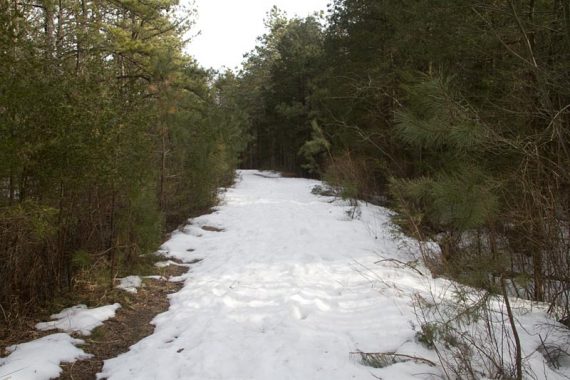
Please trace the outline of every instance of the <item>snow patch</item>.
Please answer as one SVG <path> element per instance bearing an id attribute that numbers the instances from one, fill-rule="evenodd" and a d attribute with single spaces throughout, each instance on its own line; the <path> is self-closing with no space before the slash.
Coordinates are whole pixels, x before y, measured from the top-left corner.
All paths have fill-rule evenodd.
<path id="1" fill-rule="evenodd" d="M 29 342 L 8 347 L 7 351 L 11 354 L 5 358 L 0 358 L 0 380 L 46 380 L 58 377 L 62 371 L 59 364 L 63 362 L 68 363 L 92 357 L 76 346 L 84 343 L 82 340 L 73 338 L 65 333 L 57 333 Z"/>
<path id="2" fill-rule="evenodd" d="M 159 275 L 150 275 L 148 276 L 144 276 L 145 279 L 151 279 L 159 281 L 167 280 L 168 279 L 164 277 Z"/>
<path id="3" fill-rule="evenodd" d="M 178 266 L 187 267 L 187 265 L 178 263 L 174 261 L 170 260 L 166 260 L 168 261 L 163 261 L 155 263 L 155 266 L 158 268 L 165 268 L 171 265 Z"/>
<path id="4" fill-rule="evenodd" d="M 120 289 L 124 290 L 130 293 L 138 293 L 137 289 L 141 287 L 142 283 L 142 278 L 138 276 L 129 276 L 124 278 L 120 278 L 120 284 L 116 286 L 119 290 Z"/>
<path id="5" fill-rule="evenodd" d="M 58 329 L 69 333 L 78 332 L 84 335 L 90 335 L 92 330 L 102 325 L 105 320 L 115 317 L 116 311 L 122 306 L 116 302 L 116 304 L 104 306 L 98 308 L 88 309 L 86 305 L 79 305 L 62 310 L 59 314 L 50 315 L 53 321 L 37 323 L 36 328 L 39 330 L 45 331 L 54 329 Z"/>

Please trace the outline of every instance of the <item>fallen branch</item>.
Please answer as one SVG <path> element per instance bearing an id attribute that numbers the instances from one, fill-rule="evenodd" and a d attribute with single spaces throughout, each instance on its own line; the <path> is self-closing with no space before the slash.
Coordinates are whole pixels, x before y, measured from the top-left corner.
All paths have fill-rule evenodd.
<path id="1" fill-rule="evenodd" d="M 395 259 L 384 259 L 376 262 L 373 264 L 379 264 L 385 262 L 394 262 L 401 265 L 405 266 L 415 271 L 422 276 L 424 276 L 424 274 L 423 273 L 408 262 L 403 262 L 399 260 Z"/>
<path id="2" fill-rule="evenodd" d="M 395 364 L 403 362 L 413 361 L 420 364 L 426 364 L 433 367 L 437 367 L 437 364 L 427 359 L 415 356 L 403 354 L 398 354 L 393 352 L 379 353 L 369 353 L 359 351 L 355 352 L 351 352 L 350 355 L 353 356 L 359 356 L 363 363 L 372 367 L 377 368 L 383 368 Z"/>

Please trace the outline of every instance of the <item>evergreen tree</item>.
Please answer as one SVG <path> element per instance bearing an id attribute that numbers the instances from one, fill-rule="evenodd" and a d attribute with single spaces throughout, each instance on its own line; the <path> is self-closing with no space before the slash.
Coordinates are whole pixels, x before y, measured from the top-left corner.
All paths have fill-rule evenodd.
<path id="1" fill-rule="evenodd" d="M 241 74 L 243 90 L 246 99 L 250 99 L 246 105 L 250 116 L 251 132 L 254 139 L 249 151 L 250 165 L 294 172 L 300 170 L 303 163 L 298 151 L 311 136 L 310 116 L 312 111 L 310 100 L 312 92 L 312 82 L 319 70 L 318 64 L 322 49 L 322 29 L 318 19 L 313 16 L 302 19 L 295 18 L 287 21 L 279 10 L 275 8 L 270 13 L 267 23 L 269 31 L 260 41 L 260 46 L 249 55 Z"/>
<path id="2" fill-rule="evenodd" d="M 235 109 L 226 115 L 218 101 L 219 90 L 212 88 L 213 75 L 199 68 L 194 61 L 183 53 L 183 36 L 191 25 L 191 19 L 182 13 L 175 0 L 130 1 L 46 0 L 38 3 L 2 2 L 0 9 L 0 239 L 0 306 L 8 313 L 21 313 L 26 305 L 39 304 L 66 290 L 72 290 L 75 276 L 82 270 L 100 268 L 102 260 L 110 282 L 123 267 L 136 265 L 140 255 L 156 249 L 165 231 L 183 222 L 192 214 L 213 205 L 218 187 L 228 183 L 242 146 L 242 116 Z"/>

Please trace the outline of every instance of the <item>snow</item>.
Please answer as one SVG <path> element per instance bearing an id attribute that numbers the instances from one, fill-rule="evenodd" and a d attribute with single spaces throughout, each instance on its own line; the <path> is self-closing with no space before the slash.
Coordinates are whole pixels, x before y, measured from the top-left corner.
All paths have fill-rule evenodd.
<path id="1" fill-rule="evenodd" d="M 387 266 L 381 270 L 375 263 L 385 254 L 405 261 L 412 258 L 409 251 L 402 249 L 384 224 L 389 222 L 389 211 L 378 208 L 366 208 L 360 220 L 349 219 L 347 205 L 310 194 L 317 181 L 281 178 L 271 173 L 242 172 L 242 181 L 224 194 L 222 206 L 213 214 L 194 219 L 183 231 L 176 232 L 162 248 L 171 257 L 187 263 L 204 257 L 186 276 L 186 286 L 171 298 L 171 309 L 155 318 L 156 332 L 133 346 L 129 352 L 107 361 L 100 376 L 111 379 L 187 378 L 192 379 L 251 379 L 372 378 L 371 372 L 382 375 L 383 371 L 363 366 L 350 358 L 350 351 L 398 351 L 435 360 L 434 354 L 411 342 L 416 334 L 410 326 L 411 308 L 409 294 L 419 285 L 414 271 Z M 398 364 L 402 378 L 415 378 L 413 374 L 438 372 L 428 365 Z M 224 232 L 206 231 L 201 226 L 219 226 Z M 393 286 L 396 280 L 406 291 Z"/>
<path id="2" fill-rule="evenodd" d="M 75 339 L 65 333 L 57 333 L 29 342 L 8 347 L 8 351 L 11 354 L 5 358 L 0 358 L 0 380 L 46 380 L 58 377 L 62 370 L 58 365 L 63 362 L 73 362 L 79 359 L 86 359 L 92 356 L 87 354 L 75 346 L 85 343 L 81 340 Z"/>
<path id="3" fill-rule="evenodd" d="M 99 307 L 98 308 L 88 309 L 86 305 L 79 305 L 69 308 L 63 310 L 59 313 L 50 316 L 53 321 L 37 323 L 36 328 L 39 330 L 45 331 L 54 329 L 58 329 L 69 333 L 78 332 L 84 335 L 90 335 L 92 330 L 102 325 L 105 320 L 115 317 L 116 310 L 120 308 L 121 304 L 116 304 Z"/>
<path id="4" fill-rule="evenodd" d="M 149 276 L 144 276 L 145 279 L 150 279 L 160 281 L 166 280 L 168 279 L 164 277 L 159 275 L 151 275 Z"/>
<path id="5" fill-rule="evenodd" d="M 158 268 L 165 268 L 171 265 L 178 266 L 182 266 L 187 267 L 187 265 L 178 263 L 174 261 L 170 260 L 166 260 L 168 261 L 163 261 L 155 263 L 155 266 Z M 165 252 L 166 254 L 169 252 Z"/>
<path id="6" fill-rule="evenodd" d="M 136 294 L 138 292 L 137 290 L 142 284 L 142 278 L 139 276 L 129 276 L 124 278 L 120 278 L 120 283 L 121 284 L 117 285 L 117 288 L 127 291 L 127 292 Z"/>
<path id="7" fill-rule="evenodd" d="M 131 347 L 129 351 L 105 362 L 99 378 L 118 379 L 276 379 L 424 379 L 442 378 L 443 370 L 420 360 L 403 361 L 383 368 L 371 368 L 354 359 L 357 352 L 388 352 L 420 358 L 439 364 L 437 353 L 417 342 L 418 322 L 412 301 L 415 295 L 451 302 L 453 290 L 451 281 L 432 278 L 421 264 L 414 266 L 404 264 L 417 260 L 416 243 L 397 234 L 390 222 L 391 212 L 383 208 L 362 204 L 356 213 L 344 202 L 311 194 L 311 190 L 319 181 L 283 178 L 273 173 L 242 170 L 238 184 L 222 195 L 222 203 L 213 214 L 194 219 L 181 231 L 176 231 L 160 250 L 169 257 L 191 265 L 189 272 L 179 278 L 186 282 L 182 290 L 170 296 L 171 308 L 153 319 L 154 333 Z M 519 330 L 529 371 L 535 373 L 538 380 L 563 378 L 546 365 L 538 349 L 542 337 L 539 326 L 548 319 L 540 309 L 518 310 L 521 326 Z M 210 231 L 202 226 L 215 226 L 224 231 Z M 565 375 L 570 375 L 570 368 L 561 368 Z"/>

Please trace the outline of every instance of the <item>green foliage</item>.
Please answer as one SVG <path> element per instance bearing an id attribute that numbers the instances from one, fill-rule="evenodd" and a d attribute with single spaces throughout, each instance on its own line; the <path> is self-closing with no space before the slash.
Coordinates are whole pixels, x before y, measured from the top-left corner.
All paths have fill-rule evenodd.
<path id="1" fill-rule="evenodd" d="M 261 37 L 259 45 L 247 57 L 239 76 L 239 102 L 247 113 L 249 133 L 252 138 L 248 147 L 246 165 L 295 172 L 301 172 L 305 163 L 299 151 L 307 141 L 312 139 L 313 128 L 311 123 L 313 107 L 310 101 L 313 90 L 312 82 L 318 74 L 321 54 L 323 47 L 323 34 L 320 20 L 315 16 L 288 19 L 276 8 L 271 12 L 267 21 L 268 33 Z"/>
<path id="2" fill-rule="evenodd" d="M 309 140 L 303 145 L 299 151 L 299 154 L 304 158 L 305 162 L 302 166 L 308 173 L 315 175 L 321 175 L 323 172 L 322 165 L 330 151 L 331 146 L 315 119 L 311 122 L 312 130 L 311 140 Z"/>
<path id="3" fill-rule="evenodd" d="M 452 265 L 461 266 L 459 252 L 467 250 L 461 247 L 464 233 L 491 225 L 497 218 L 499 210 L 499 197 L 497 193 L 497 184 L 488 168 L 485 156 L 488 142 L 485 138 L 486 128 L 479 122 L 470 107 L 456 100 L 457 96 L 452 92 L 450 81 L 426 76 L 416 83 L 406 86 L 407 102 L 406 109 L 399 111 L 396 117 L 395 131 L 407 148 L 422 152 L 417 170 L 420 176 L 415 178 L 391 178 L 390 191 L 400 212 L 397 222 L 415 235 L 422 238 L 428 237 L 438 242 L 441 248 L 441 252 L 449 273 L 453 272 Z"/>
<path id="4" fill-rule="evenodd" d="M 91 256 L 88 251 L 81 249 L 76 251 L 75 251 L 72 256 L 72 264 L 74 268 L 75 269 L 79 270 L 88 268 L 92 263 Z"/>
<path id="5" fill-rule="evenodd" d="M 416 338 L 419 343 L 423 344 L 426 348 L 431 349 L 435 348 L 435 343 L 438 332 L 437 325 L 428 322 L 421 325 L 420 331 L 416 332 Z"/>
<path id="6" fill-rule="evenodd" d="M 528 290 L 536 300 L 562 293 L 569 282 L 566 223 L 570 218 L 569 132 L 570 114 L 570 40 L 566 2 L 524 1 L 474 3 L 466 0 L 333 0 L 325 28 L 316 17 L 290 19 L 274 8 L 267 19 L 267 33 L 260 38 L 257 47 L 249 54 L 237 79 L 235 99 L 245 113 L 250 138 L 244 165 L 249 167 L 279 169 L 312 175 L 320 175 L 350 198 L 377 199 L 390 192 L 392 204 L 400 211 L 397 222 L 418 238 L 436 240 L 446 258 L 454 257 L 459 268 L 464 257 L 477 283 L 484 284 L 485 269 L 472 264 L 476 256 L 489 263 L 487 270 L 490 278 L 502 272 L 525 272 L 529 275 Z M 549 280 L 555 271 L 562 282 Z M 310 123 L 318 119 L 318 133 Z"/>
<path id="7" fill-rule="evenodd" d="M 27 201 L 12 207 L 6 207 L 1 210 L 0 219 L 3 223 L 10 224 L 17 228 L 23 228 L 29 239 L 38 242 L 51 238 L 57 233 L 56 224 L 58 210 L 52 207 L 42 206 L 30 201 Z"/>
<path id="8" fill-rule="evenodd" d="M 454 153 L 466 153 L 470 154 L 484 149 L 485 137 L 484 129 L 471 114 L 469 107 L 456 101 L 449 89 L 450 79 L 434 78 L 426 77 L 403 87 L 408 97 L 408 107 L 396 114 L 396 130 L 404 142 L 415 148 L 440 149 L 446 148 L 453 149 Z"/>
<path id="9" fill-rule="evenodd" d="M 440 225 L 456 227 L 461 230 L 469 230 L 483 225 L 495 216 L 497 209 L 497 197 L 493 194 L 489 184 L 485 181 L 485 177 L 474 168 L 470 170 L 468 169 L 452 176 L 448 176 L 444 175 L 437 178 L 431 190 L 431 203 L 433 208 L 431 212 Z"/>
<path id="10" fill-rule="evenodd" d="M 116 216 L 117 220 L 117 239 L 126 245 L 129 259 L 136 260 L 136 256 L 154 251 L 161 241 L 163 230 L 162 215 L 156 201 L 156 193 L 154 188 L 148 185 L 141 185 L 141 187 L 129 194 L 128 201 L 128 206 L 118 211 Z"/>
<path id="11" fill-rule="evenodd" d="M 435 178 L 403 179 L 393 179 L 391 183 L 391 192 L 401 205 L 414 205 L 416 210 L 421 210 L 427 222 L 437 230 L 444 228 L 451 228 L 455 230 L 464 231 L 476 228 L 484 225 L 495 217 L 497 210 L 497 196 L 493 194 L 492 189 L 482 174 L 475 169 L 469 170 L 468 169 L 453 175 L 441 174 Z"/>
<path id="12" fill-rule="evenodd" d="M 121 265 L 136 266 L 141 254 L 155 250 L 167 228 L 183 223 L 190 215 L 214 204 L 217 187 L 228 184 L 245 143 L 244 130 L 246 116 L 227 94 L 236 87 L 229 75 L 217 83 L 213 73 L 206 72 L 183 52 L 184 36 L 193 22 L 173 0 L 126 1 L 112 2 L 64 0 L 59 2 L 42 2 L 37 8 L 16 2 L 0 3 L 0 222 L 10 227 L 3 232 L 0 250 L 0 277 L 8 279 L 0 290 L 0 306 L 8 310 L 46 300 L 74 284 L 73 279 L 77 271 L 107 270 L 107 281 L 115 276 Z M 16 266 L 31 268 L 26 279 Z"/>

